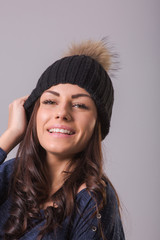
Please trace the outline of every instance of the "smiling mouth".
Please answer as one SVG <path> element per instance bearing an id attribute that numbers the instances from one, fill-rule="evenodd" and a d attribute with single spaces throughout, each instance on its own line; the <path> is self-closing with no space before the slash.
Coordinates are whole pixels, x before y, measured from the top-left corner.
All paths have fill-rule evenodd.
<path id="1" fill-rule="evenodd" d="M 52 128 L 47 130 L 49 131 L 47 132 L 52 133 L 58 133 L 62 134 L 71 135 L 75 134 L 75 132 L 65 129 L 56 128 Z"/>

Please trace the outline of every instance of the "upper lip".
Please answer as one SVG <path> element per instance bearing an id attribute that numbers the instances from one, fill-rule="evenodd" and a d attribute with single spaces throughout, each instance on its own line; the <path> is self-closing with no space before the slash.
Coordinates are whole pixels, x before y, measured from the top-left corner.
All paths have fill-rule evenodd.
<path id="1" fill-rule="evenodd" d="M 53 125 L 47 128 L 47 130 L 49 130 L 55 128 L 67 130 L 73 133 L 75 133 L 75 130 L 74 129 L 64 125 Z"/>

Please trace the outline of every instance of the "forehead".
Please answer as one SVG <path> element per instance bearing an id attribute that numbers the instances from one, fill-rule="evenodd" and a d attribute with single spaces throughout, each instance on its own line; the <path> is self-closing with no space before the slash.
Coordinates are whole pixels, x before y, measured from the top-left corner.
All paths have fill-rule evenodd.
<path id="1" fill-rule="evenodd" d="M 61 94 L 62 93 L 68 95 L 78 94 L 82 93 L 87 95 L 90 96 L 90 94 L 84 89 L 78 86 L 79 85 L 70 84 L 66 83 L 68 84 L 61 84 L 55 85 L 48 89 L 43 93 L 46 93 L 48 91 L 53 91 L 57 92 Z"/>

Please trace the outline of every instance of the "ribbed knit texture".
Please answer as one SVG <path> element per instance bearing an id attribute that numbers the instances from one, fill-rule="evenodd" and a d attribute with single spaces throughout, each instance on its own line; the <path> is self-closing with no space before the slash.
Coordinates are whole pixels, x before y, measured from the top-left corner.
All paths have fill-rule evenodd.
<path id="1" fill-rule="evenodd" d="M 84 89 L 90 94 L 96 104 L 99 120 L 100 118 L 102 139 L 104 139 L 109 132 L 112 109 L 114 98 L 114 92 L 112 83 L 107 73 L 101 65 L 95 60 L 88 56 L 82 55 L 75 55 L 73 56 L 65 57 L 57 61 L 47 68 L 41 76 L 37 83 L 36 87 L 32 92 L 29 97 L 26 101 L 24 105 L 27 115 L 28 119 L 29 119 L 33 110 L 34 105 L 36 101 L 41 95 L 47 89 L 54 85 L 65 83 L 75 84 Z"/>

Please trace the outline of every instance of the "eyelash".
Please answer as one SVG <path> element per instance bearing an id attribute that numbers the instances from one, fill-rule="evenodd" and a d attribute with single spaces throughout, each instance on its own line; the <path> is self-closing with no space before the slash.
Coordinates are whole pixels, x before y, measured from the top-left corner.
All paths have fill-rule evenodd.
<path id="1" fill-rule="evenodd" d="M 71 105 L 77 107 L 78 105 L 78 108 L 83 109 L 88 109 L 88 108 L 85 104 L 78 103 Z"/>
<path id="2" fill-rule="evenodd" d="M 56 102 L 52 100 L 47 100 L 43 101 L 43 104 L 55 104 Z"/>
<path id="3" fill-rule="evenodd" d="M 76 103 L 71 106 L 78 108 L 77 107 L 81 109 L 88 109 L 88 107 L 84 104 L 80 103 Z M 47 105 L 48 104 L 53 105 L 51 104 L 56 104 L 56 102 L 52 100 L 46 100 L 42 102 L 44 103 L 42 104 L 46 104 Z"/>

